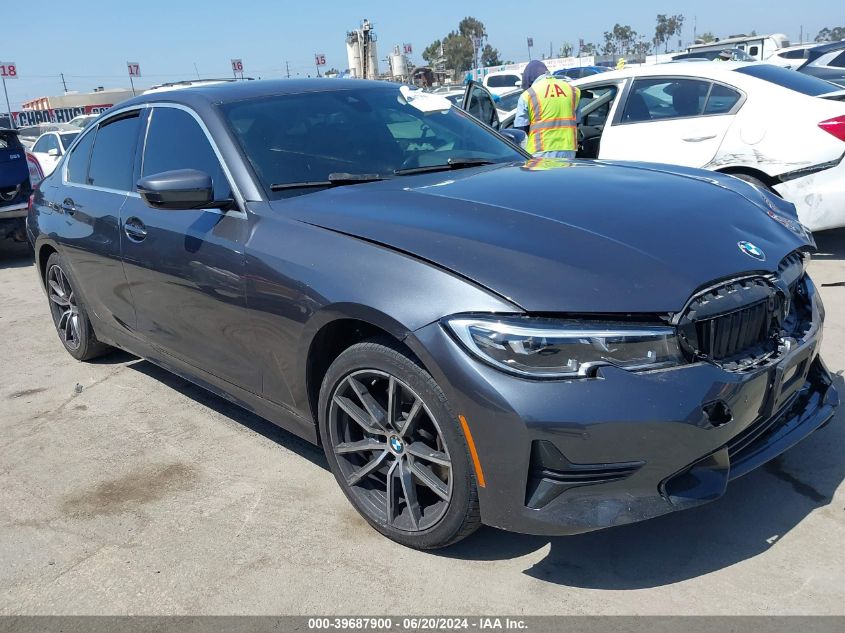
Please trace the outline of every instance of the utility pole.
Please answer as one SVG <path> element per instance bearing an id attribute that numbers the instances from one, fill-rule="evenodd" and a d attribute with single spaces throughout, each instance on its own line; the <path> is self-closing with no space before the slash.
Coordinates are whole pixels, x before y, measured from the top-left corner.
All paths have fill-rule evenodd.
<path id="1" fill-rule="evenodd" d="M 7 109 L 9 118 L 9 124 L 11 129 L 16 129 L 14 118 L 13 118 L 5 80 L 5 76 L 2 76 L 2 80 L 3 88 L 7 105 Z"/>
<path id="2" fill-rule="evenodd" d="M 290 73 L 289 62 L 287 61 L 285 62 L 286 68 L 286 78 L 289 79 L 290 79 Z"/>
<path id="3" fill-rule="evenodd" d="M 195 73 L 196 73 L 198 79 L 200 79 L 200 76 L 196 62 L 194 62 L 193 65 L 195 69 Z"/>
<path id="4" fill-rule="evenodd" d="M 553 42 L 550 41 L 550 46 L 549 51 L 550 49 L 549 59 L 553 58 Z"/>
<path id="5" fill-rule="evenodd" d="M 63 85 L 65 95 L 68 91 L 65 79 L 63 73 L 60 73 L 60 75 Z"/>
<path id="6" fill-rule="evenodd" d="M 803 25 L 800 26 L 799 44 L 803 44 Z"/>

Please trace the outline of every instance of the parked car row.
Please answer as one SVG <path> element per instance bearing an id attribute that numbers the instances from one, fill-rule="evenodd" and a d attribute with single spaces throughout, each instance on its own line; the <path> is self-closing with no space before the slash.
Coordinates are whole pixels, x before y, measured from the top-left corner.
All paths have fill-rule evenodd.
<path id="1" fill-rule="evenodd" d="M 802 44 L 774 49 L 770 48 L 777 40 L 765 35 L 759 42 L 746 42 L 749 38 L 736 38 L 711 44 L 691 47 L 688 52 L 674 56 L 672 61 L 707 60 L 713 61 L 725 50 L 731 52 L 731 61 L 762 61 L 766 63 L 779 66 L 817 77 L 841 86 L 845 88 L 845 41 L 816 44 Z M 742 39 L 741 48 L 734 46 Z"/>

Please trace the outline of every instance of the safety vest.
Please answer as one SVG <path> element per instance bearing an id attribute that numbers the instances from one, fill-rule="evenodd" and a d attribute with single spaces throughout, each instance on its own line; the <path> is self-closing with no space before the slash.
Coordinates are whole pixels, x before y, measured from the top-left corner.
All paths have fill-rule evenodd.
<path id="1" fill-rule="evenodd" d="M 560 79 L 553 77 L 544 77 L 529 88 L 524 95 L 527 100 L 528 117 L 530 123 L 526 148 L 531 152 L 577 150 L 576 108 L 580 97 L 580 90 Z"/>

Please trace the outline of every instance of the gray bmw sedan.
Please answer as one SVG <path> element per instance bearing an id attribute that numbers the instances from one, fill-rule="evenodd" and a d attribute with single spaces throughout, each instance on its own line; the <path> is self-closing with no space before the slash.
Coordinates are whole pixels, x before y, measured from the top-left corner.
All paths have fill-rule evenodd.
<path id="1" fill-rule="evenodd" d="M 771 192 L 723 174 L 660 165 L 532 159 L 509 139 L 438 96 L 378 81 L 315 80 L 230 83 L 148 94 L 122 103 L 86 129 L 30 199 L 27 229 L 59 340 L 71 355 L 84 362 L 118 347 L 141 356 L 322 446 L 332 472 L 352 505 L 378 532 L 413 548 L 437 548 L 463 539 L 482 523 L 531 534 L 572 534 L 637 521 L 716 500 L 732 481 L 783 452 L 830 420 L 839 399 L 819 354 L 824 309 L 806 267 L 815 244 L 790 205 Z"/>

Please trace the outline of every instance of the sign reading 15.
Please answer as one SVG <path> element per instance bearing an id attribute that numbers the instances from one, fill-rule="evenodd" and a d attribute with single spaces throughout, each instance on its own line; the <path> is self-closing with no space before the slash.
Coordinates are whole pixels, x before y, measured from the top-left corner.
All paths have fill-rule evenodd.
<path id="1" fill-rule="evenodd" d="M 325 54 L 315 54 L 315 62 L 317 66 L 325 66 L 326 64 L 326 58 Z"/>
<path id="2" fill-rule="evenodd" d="M 0 62 L 0 77 L 14 79 L 18 78 L 18 73 L 16 63 L 12 62 Z"/>

